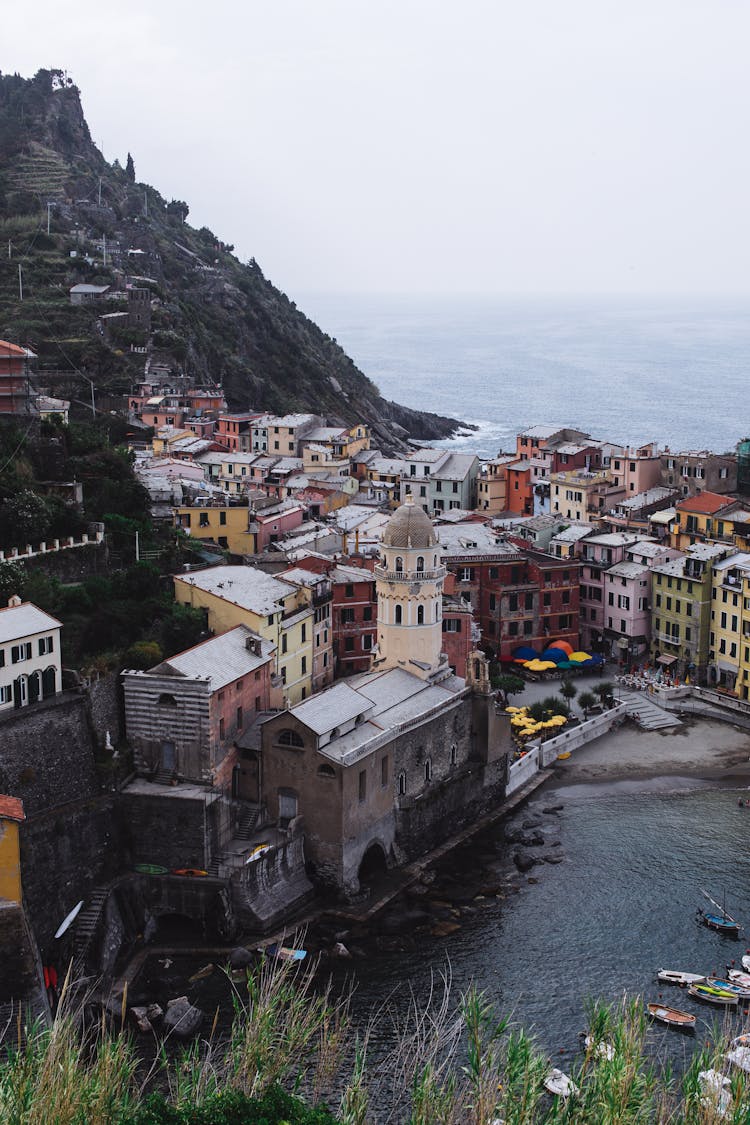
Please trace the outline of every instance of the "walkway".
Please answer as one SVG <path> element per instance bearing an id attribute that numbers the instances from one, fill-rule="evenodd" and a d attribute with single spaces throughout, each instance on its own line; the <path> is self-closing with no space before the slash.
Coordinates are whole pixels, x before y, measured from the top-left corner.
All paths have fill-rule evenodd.
<path id="1" fill-rule="evenodd" d="M 647 693 L 641 692 L 630 692 L 621 690 L 619 694 L 620 700 L 624 705 L 629 717 L 633 718 L 641 728 L 649 731 L 673 727 L 681 725 L 681 718 L 665 710 L 651 700 Z"/>

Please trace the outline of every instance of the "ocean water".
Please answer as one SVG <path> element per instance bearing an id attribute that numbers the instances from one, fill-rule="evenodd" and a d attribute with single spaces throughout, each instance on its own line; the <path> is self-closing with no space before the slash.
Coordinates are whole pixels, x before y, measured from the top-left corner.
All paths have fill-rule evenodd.
<path id="1" fill-rule="evenodd" d="M 733 300 L 536 299 L 339 295 L 301 295 L 296 303 L 335 339 L 389 399 L 457 418 L 478 428 L 451 441 L 452 448 L 476 449 L 484 457 L 515 448 L 515 434 L 526 426 L 548 422 L 564 424 L 617 443 L 640 444 L 654 439 L 672 449 L 731 450 L 750 430 L 748 379 L 750 372 L 750 300 Z"/>

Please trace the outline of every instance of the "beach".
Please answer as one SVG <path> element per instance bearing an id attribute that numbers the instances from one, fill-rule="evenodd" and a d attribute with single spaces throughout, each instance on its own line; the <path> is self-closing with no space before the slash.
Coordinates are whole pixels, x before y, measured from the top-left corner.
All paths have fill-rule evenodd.
<path id="1" fill-rule="evenodd" d="M 646 780 L 680 776 L 730 785 L 750 785 L 750 733 L 728 722 L 688 717 L 680 726 L 661 731 L 645 731 L 628 721 L 620 728 L 575 750 L 569 759 L 558 762 L 555 771 L 555 783 L 582 783 L 608 781 Z"/>

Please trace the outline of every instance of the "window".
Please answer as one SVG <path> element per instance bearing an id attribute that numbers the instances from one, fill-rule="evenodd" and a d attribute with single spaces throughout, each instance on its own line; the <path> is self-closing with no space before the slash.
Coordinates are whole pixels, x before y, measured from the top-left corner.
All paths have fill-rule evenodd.
<path id="1" fill-rule="evenodd" d="M 344 652 L 354 652 L 354 637 L 346 637 L 344 641 Z"/>
<path id="2" fill-rule="evenodd" d="M 4 649 L 0 649 L 0 668 L 4 667 L 5 665 L 5 653 Z"/>
<path id="3" fill-rule="evenodd" d="M 397 556 L 395 560 L 395 568 L 396 572 L 403 572 L 403 559 L 401 556 Z"/>
<path id="4" fill-rule="evenodd" d="M 533 594 L 528 591 L 525 595 L 524 601 L 525 609 L 529 610 L 533 609 Z"/>
<path id="5" fill-rule="evenodd" d="M 355 622 L 355 611 L 353 607 L 345 607 L 340 610 L 341 615 L 340 619 L 342 624 L 353 623 Z"/>
<path id="6" fill-rule="evenodd" d="M 426 758 L 424 766 L 424 770 L 425 782 L 430 782 L 432 779 L 432 763 L 430 758 Z"/>
<path id="7" fill-rule="evenodd" d="M 406 791 L 406 773 L 403 771 L 401 771 L 398 776 L 398 795 L 405 795 Z"/>
<path id="8" fill-rule="evenodd" d="M 294 730 L 289 728 L 285 728 L 280 731 L 276 741 L 278 745 L 295 747 L 300 748 L 304 748 L 304 742 L 300 735 Z"/>
<path id="9" fill-rule="evenodd" d="M 219 720 L 219 735 L 222 740 L 225 738 L 225 721 L 223 717 Z"/>
<path id="10" fill-rule="evenodd" d="M 15 664 L 32 658 L 32 649 L 31 642 L 23 642 L 19 644 L 11 646 L 11 662 Z"/>
<path id="11" fill-rule="evenodd" d="M 461 623 L 460 619 L 444 619 L 442 625 L 442 631 L 449 633 L 459 633 L 461 630 Z"/>
<path id="12" fill-rule="evenodd" d="M 354 588 L 353 584 L 345 584 L 345 597 L 350 598 L 354 596 Z"/>
<path id="13" fill-rule="evenodd" d="M 367 652 L 371 651 L 373 646 L 373 638 L 371 634 L 365 634 L 362 638 L 362 649 Z"/>
<path id="14" fill-rule="evenodd" d="M 0 686 L 0 704 L 12 702 L 13 696 L 12 686 L 9 685 L 5 686 Z"/>
<path id="15" fill-rule="evenodd" d="M 226 512 L 222 510 L 219 514 L 219 525 L 226 525 Z"/>
<path id="16" fill-rule="evenodd" d="M 531 636 L 533 631 L 533 622 L 529 620 L 524 621 L 524 636 Z"/>
<path id="17" fill-rule="evenodd" d="M 38 642 L 38 655 L 52 654 L 53 650 L 53 636 L 42 638 L 40 638 Z M 4 662 L 4 658 L 0 655 L 0 667 Z"/>
<path id="18" fill-rule="evenodd" d="M 381 787 L 387 787 L 389 778 L 389 756 L 385 754 L 381 761 Z"/>
<path id="19" fill-rule="evenodd" d="M 419 605 L 417 609 L 417 624 L 420 625 L 424 624 L 424 605 Z"/>
<path id="20" fill-rule="evenodd" d="M 543 596 L 543 604 L 544 608 L 551 608 L 551 592 L 545 592 Z"/>
<path id="21" fill-rule="evenodd" d="M 209 517 L 207 512 L 201 512 L 199 519 L 199 526 L 202 528 L 207 528 L 209 525 Z"/>
<path id="22" fill-rule="evenodd" d="M 459 581 L 473 581 L 473 568 L 469 567 L 465 567 L 460 569 L 459 576 Z"/>
<path id="23" fill-rule="evenodd" d="M 518 622 L 510 622 L 508 628 L 508 637 L 518 637 Z"/>
<path id="24" fill-rule="evenodd" d="M 238 729 L 241 729 L 243 724 L 243 710 L 242 706 L 238 706 L 236 710 L 236 725 Z"/>
<path id="25" fill-rule="evenodd" d="M 451 745 L 450 752 L 450 762 L 451 766 L 455 766 L 457 763 L 457 746 L 455 743 Z"/>
<path id="26" fill-rule="evenodd" d="M 418 555 L 416 562 L 416 571 L 419 573 L 423 572 L 425 568 L 425 562 L 424 557 Z"/>
<path id="27" fill-rule="evenodd" d="M 301 672 L 303 675 L 306 674 L 307 668 L 307 661 L 306 656 L 302 656 L 301 661 Z"/>
<path id="28" fill-rule="evenodd" d="M 359 771 L 358 786 L 358 794 L 360 802 L 364 802 L 366 798 L 367 786 L 367 777 L 366 770 Z"/>
<path id="29" fill-rule="evenodd" d="M 402 606 L 398 603 L 395 608 L 395 624 L 399 625 L 402 624 L 402 619 L 403 613 Z"/>
<path id="30" fill-rule="evenodd" d="M 490 594 L 489 599 L 489 611 L 496 611 L 496 594 Z"/>
<path id="31" fill-rule="evenodd" d="M 372 607 L 373 606 L 369 605 L 364 607 L 363 612 L 363 621 L 372 621 Z"/>
<path id="32" fill-rule="evenodd" d="M 281 639 L 281 651 L 283 655 L 287 652 L 288 640 L 288 635 L 284 632 Z"/>
<path id="33" fill-rule="evenodd" d="M 281 667 L 280 673 L 283 685 L 286 685 L 287 681 L 287 671 L 286 667 Z"/>

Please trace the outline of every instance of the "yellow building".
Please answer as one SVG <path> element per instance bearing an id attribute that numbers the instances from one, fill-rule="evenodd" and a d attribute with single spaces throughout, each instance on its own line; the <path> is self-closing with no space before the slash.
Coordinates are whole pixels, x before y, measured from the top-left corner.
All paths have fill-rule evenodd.
<path id="1" fill-rule="evenodd" d="M 507 465 L 518 460 L 514 455 L 500 456 L 481 463 L 477 484 L 477 510 L 490 515 L 499 515 L 508 510 L 508 480 Z"/>
<path id="2" fill-rule="evenodd" d="M 19 836 L 19 825 L 24 821 L 25 817 L 21 800 L 10 796 L 0 795 L 0 902 L 12 903 L 20 906 L 22 899 Z"/>
<path id="3" fill-rule="evenodd" d="M 195 434 L 189 430 L 176 428 L 169 426 L 163 426 L 155 431 L 152 440 L 152 450 L 155 457 L 159 457 L 168 456 L 176 443 L 187 438 L 195 438 Z"/>
<path id="4" fill-rule="evenodd" d="M 737 501 L 722 495 L 709 492 L 704 492 L 679 502 L 676 506 L 676 517 L 671 527 L 670 534 L 670 544 L 680 550 L 685 550 L 688 546 L 708 540 L 730 542 L 734 542 L 734 528 L 731 514 L 732 508 L 739 512 L 740 506 Z M 746 522 L 748 513 L 742 508 L 741 521 Z"/>
<path id="5" fill-rule="evenodd" d="M 286 700 L 294 704 L 312 695 L 314 612 L 313 595 L 310 589 L 282 581 L 254 567 L 242 565 L 213 567 L 183 575 L 174 576 L 175 599 L 179 603 L 205 609 L 208 615 L 208 628 L 217 635 L 242 624 L 276 644 L 276 668 Z"/>
<path id="6" fill-rule="evenodd" d="M 175 526 L 185 531 L 191 538 L 210 541 L 234 554 L 249 555 L 256 553 L 256 535 L 248 529 L 249 519 L 249 509 L 247 505 L 234 505 L 232 506 L 181 507 L 174 509 L 173 517 Z"/>
<path id="7" fill-rule="evenodd" d="M 708 683 L 717 685 L 747 700 L 750 689 L 750 554 L 736 553 L 713 565 L 709 645 Z"/>

